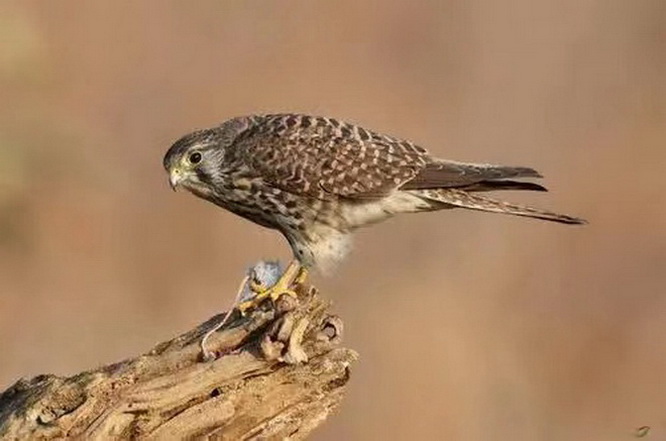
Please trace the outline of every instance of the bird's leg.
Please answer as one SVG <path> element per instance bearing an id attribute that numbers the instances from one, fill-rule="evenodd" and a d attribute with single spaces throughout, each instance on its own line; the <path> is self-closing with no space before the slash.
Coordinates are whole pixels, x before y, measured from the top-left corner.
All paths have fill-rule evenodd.
<path id="1" fill-rule="evenodd" d="M 307 278 L 309 273 L 308 269 L 302 266 L 299 269 L 299 271 L 294 280 L 294 285 L 303 285 L 305 282 Z"/>
<path id="2" fill-rule="evenodd" d="M 273 286 L 267 287 L 255 280 L 249 282 L 250 287 L 256 294 L 253 298 L 237 305 L 239 310 L 244 316 L 248 309 L 255 307 L 266 298 L 270 297 L 273 301 L 277 300 L 280 296 L 285 295 L 296 297 L 296 293 L 292 288 L 293 283 L 301 283 L 301 276 L 303 272 L 307 273 L 297 260 L 293 260 Z"/>

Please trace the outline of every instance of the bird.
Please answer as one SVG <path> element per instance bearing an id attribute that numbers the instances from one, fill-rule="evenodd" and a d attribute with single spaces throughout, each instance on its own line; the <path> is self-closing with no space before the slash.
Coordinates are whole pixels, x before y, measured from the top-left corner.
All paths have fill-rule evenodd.
<path id="1" fill-rule="evenodd" d="M 243 314 L 267 297 L 274 300 L 283 295 L 295 295 L 293 287 L 306 279 L 309 271 L 315 268 L 327 274 L 348 254 L 353 232 L 359 228 L 375 224 L 400 214 L 437 211 L 458 208 L 520 216 L 567 224 L 585 224 L 583 219 L 488 197 L 486 192 L 508 190 L 547 191 L 545 187 L 530 180 L 543 177 L 533 168 L 461 162 L 437 158 L 418 144 L 333 118 L 292 113 L 241 116 L 229 119 L 214 127 L 194 131 L 182 137 L 170 146 L 162 161 L 173 190 L 182 188 L 201 198 L 264 227 L 278 231 L 285 237 L 293 252 L 293 259 L 273 286 L 254 285 L 257 297 L 237 305 Z"/>

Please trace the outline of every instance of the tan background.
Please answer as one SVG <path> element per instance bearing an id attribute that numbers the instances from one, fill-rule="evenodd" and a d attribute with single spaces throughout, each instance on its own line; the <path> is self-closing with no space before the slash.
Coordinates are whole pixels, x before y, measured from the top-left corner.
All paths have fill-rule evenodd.
<path id="1" fill-rule="evenodd" d="M 171 193 L 160 161 L 172 141 L 194 128 L 209 126 L 232 116 L 254 112 L 295 111 L 336 116 L 418 142 L 440 157 L 533 166 L 545 173 L 551 194 L 509 194 L 505 196 L 591 219 L 585 229 L 463 211 L 404 217 L 359 233 L 355 251 L 334 277 L 314 279 L 347 323 L 347 344 L 361 352 L 343 408 L 314 438 L 321 440 L 417 439 L 494 440 L 630 440 L 636 427 L 650 425 L 652 439 L 666 439 L 666 3 L 662 0 L 624 0 L 271 1 L 1 1 L 0 7 L 0 390 L 22 376 L 46 372 L 66 374 L 138 353 L 220 311 L 230 300 L 245 268 L 261 257 L 289 257 L 286 243 L 278 236 L 183 193 Z"/>

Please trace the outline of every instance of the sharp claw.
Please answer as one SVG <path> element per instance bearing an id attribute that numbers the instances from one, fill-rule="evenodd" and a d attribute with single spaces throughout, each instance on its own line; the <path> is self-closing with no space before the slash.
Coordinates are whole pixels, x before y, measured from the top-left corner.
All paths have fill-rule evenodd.
<path id="1" fill-rule="evenodd" d="M 241 303 L 237 305 L 237 308 L 243 317 L 247 316 L 247 311 L 258 306 L 261 302 L 266 296 L 259 294 L 257 296 L 251 299 Z"/>
<path id="2" fill-rule="evenodd" d="M 251 308 L 253 305 L 238 304 L 237 308 L 242 316 L 245 317 L 247 314 L 247 310 Z"/>
<path id="3" fill-rule="evenodd" d="M 270 296 L 273 301 L 277 301 L 282 295 L 287 295 L 294 298 L 298 298 L 296 292 L 290 289 L 285 289 L 285 290 L 270 292 Z"/>
<path id="4" fill-rule="evenodd" d="M 282 295 L 287 295 L 293 298 L 298 298 L 297 294 L 294 290 L 290 289 L 274 289 L 270 288 L 259 293 L 253 298 L 237 305 L 237 309 L 238 309 L 242 316 L 246 316 L 249 309 L 257 307 L 266 297 L 270 297 L 273 302 L 277 301 Z"/>
<path id="5" fill-rule="evenodd" d="M 307 280 L 308 274 L 308 270 L 304 268 L 301 268 L 299 272 L 294 281 L 295 286 L 296 285 L 303 285 L 306 280 Z"/>
<path id="6" fill-rule="evenodd" d="M 267 287 L 262 283 L 254 279 L 250 279 L 249 283 L 249 287 L 251 290 L 257 294 L 260 294 L 268 290 L 269 288 Z"/>
<path id="7" fill-rule="evenodd" d="M 272 286 L 267 286 L 257 279 L 255 275 L 250 275 L 247 284 L 251 291 L 255 293 L 254 297 L 244 302 L 239 303 L 237 307 L 242 316 L 246 316 L 247 311 L 252 308 L 256 308 L 267 296 L 275 303 L 282 295 L 287 295 L 293 298 L 298 298 L 297 294 L 292 288 L 293 286 L 302 285 L 307 276 L 307 270 L 292 262 L 289 267 L 276 283 Z"/>

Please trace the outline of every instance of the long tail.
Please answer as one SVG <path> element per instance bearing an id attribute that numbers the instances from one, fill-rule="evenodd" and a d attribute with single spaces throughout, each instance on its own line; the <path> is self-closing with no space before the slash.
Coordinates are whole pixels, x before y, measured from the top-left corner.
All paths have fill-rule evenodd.
<path id="1" fill-rule="evenodd" d="M 416 176 L 402 185 L 401 190 L 416 190 L 454 188 L 470 191 L 513 190 L 526 190 L 547 191 L 544 187 L 534 183 L 514 180 L 526 178 L 539 178 L 543 177 L 533 168 L 482 164 L 466 163 L 436 159 L 428 163 Z"/>
<path id="2" fill-rule="evenodd" d="M 457 189 L 434 189 L 430 190 L 412 190 L 410 192 L 428 201 L 444 204 L 446 206 L 452 206 L 489 212 L 493 212 L 528 217 L 568 224 L 584 224 L 588 222 L 583 219 L 569 216 L 527 206 L 519 205 L 497 200 L 476 194 Z"/>

